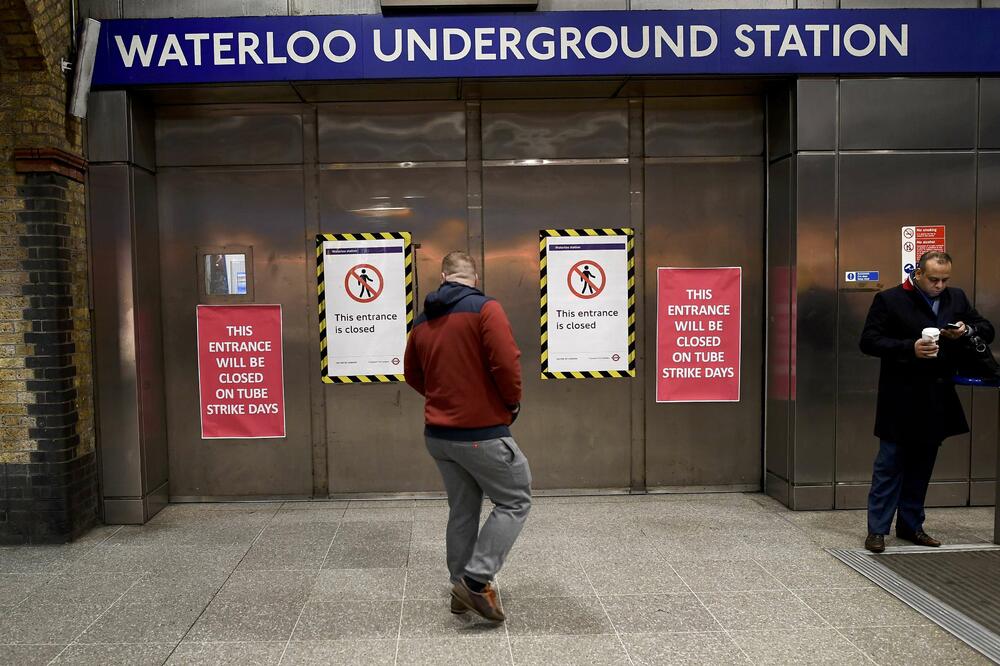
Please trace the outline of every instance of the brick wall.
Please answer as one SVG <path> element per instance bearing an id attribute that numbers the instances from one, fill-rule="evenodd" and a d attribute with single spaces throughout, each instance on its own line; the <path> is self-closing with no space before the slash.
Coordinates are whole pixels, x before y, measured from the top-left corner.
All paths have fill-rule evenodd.
<path id="1" fill-rule="evenodd" d="M 96 483 L 86 231 L 80 122 L 66 114 L 67 82 L 60 69 L 60 58 L 70 58 L 70 6 L 68 0 L 6 0 L 0 4 L 0 543 L 51 542 L 73 538 L 94 523 L 96 512 Z"/>

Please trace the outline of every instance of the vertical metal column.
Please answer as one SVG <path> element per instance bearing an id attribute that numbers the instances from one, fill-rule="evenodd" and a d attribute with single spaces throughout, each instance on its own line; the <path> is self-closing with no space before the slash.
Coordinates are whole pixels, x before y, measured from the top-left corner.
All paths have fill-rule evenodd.
<path id="1" fill-rule="evenodd" d="M 644 216 L 644 107 L 642 98 L 630 98 L 628 110 L 629 136 L 628 135 L 630 225 L 634 231 L 635 263 L 634 275 L 635 279 L 634 292 L 637 296 L 635 323 L 636 338 L 635 345 L 635 360 L 636 376 L 630 380 L 631 428 L 631 442 L 630 493 L 646 493 L 646 484 L 645 385 L 644 371 L 645 365 L 645 336 L 637 333 L 644 330 L 644 311 L 643 307 L 645 251 L 644 233 L 645 229 Z"/>
<path id="2" fill-rule="evenodd" d="M 485 252 L 483 235 L 482 180 L 481 102 L 476 100 L 466 101 L 466 147 L 468 251 L 478 262 L 481 278 L 485 283 Z"/>

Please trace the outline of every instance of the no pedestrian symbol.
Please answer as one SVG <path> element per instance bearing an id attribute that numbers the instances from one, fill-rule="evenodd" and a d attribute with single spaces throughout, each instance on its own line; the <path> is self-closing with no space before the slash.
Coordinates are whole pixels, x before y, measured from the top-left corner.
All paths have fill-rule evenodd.
<path id="1" fill-rule="evenodd" d="M 380 271 L 374 266 L 370 264 L 359 264 L 349 269 L 344 280 L 345 291 L 354 300 L 361 303 L 368 303 L 377 299 L 384 289 L 384 280 Z"/>
<path id="2" fill-rule="evenodd" d="M 603 268 L 597 263 L 591 260 L 582 260 L 572 266 L 567 275 L 567 282 L 572 295 L 582 299 L 590 299 L 599 295 L 603 290 L 606 284 L 606 275 Z"/>

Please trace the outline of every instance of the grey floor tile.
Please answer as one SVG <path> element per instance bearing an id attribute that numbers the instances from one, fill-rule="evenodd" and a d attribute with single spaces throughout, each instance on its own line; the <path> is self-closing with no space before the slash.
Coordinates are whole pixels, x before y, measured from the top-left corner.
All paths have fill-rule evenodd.
<path id="1" fill-rule="evenodd" d="M 485 635 L 463 638 L 402 639 L 399 643 L 396 663 L 400 666 L 439 666 L 443 664 L 450 666 L 510 666 L 511 662 L 510 651 L 506 635 L 499 630 Z"/>
<path id="2" fill-rule="evenodd" d="M 873 583 L 840 561 L 830 556 L 819 559 L 774 559 L 758 560 L 759 564 L 780 582 L 791 589 L 824 589 L 847 588 L 864 588 L 873 587 Z"/>
<path id="3" fill-rule="evenodd" d="M 847 639 L 836 630 L 831 628 L 812 628 L 783 631 L 739 632 L 731 632 L 732 640 L 747 653 L 755 664 L 826 664 L 832 666 L 843 664 L 870 664 L 869 659 Z"/>
<path id="4" fill-rule="evenodd" d="M 371 500 L 355 499 L 349 501 L 347 509 L 365 509 L 394 508 L 396 509 L 415 508 L 419 500 L 407 499 L 377 499 Z"/>
<path id="5" fill-rule="evenodd" d="M 397 521 L 359 522 L 344 522 L 337 534 L 334 544 L 349 544 L 364 547 L 392 547 L 409 546 L 413 523 Z"/>
<path id="6" fill-rule="evenodd" d="M 293 641 L 289 643 L 281 662 L 283 664 L 323 665 L 328 664 L 363 664 L 367 666 L 389 666 L 395 663 L 396 640 L 376 639 L 352 640 L 304 641 Z"/>
<path id="7" fill-rule="evenodd" d="M 625 666 L 630 664 L 629 657 L 617 636 L 612 634 L 592 636 L 560 636 L 516 637 L 511 640 L 511 649 L 515 666 L 575 666 L 581 664 L 592 666 Z"/>
<path id="8" fill-rule="evenodd" d="M 272 519 L 264 528 L 255 543 L 274 545 L 285 543 L 310 543 L 319 542 L 328 544 L 339 531 L 342 524 L 340 520 L 324 521 L 315 520 L 304 524 L 278 524 Z M 312 511 L 308 514 L 314 515 L 319 512 Z"/>
<path id="9" fill-rule="evenodd" d="M 703 593 L 698 596 L 723 627 L 728 630 L 752 630 L 789 629 L 826 626 L 824 619 L 789 592 L 735 592 L 731 593 Z"/>
<path id="10" fill-rule="evenodd" d="M 384 547 L 341 543 L 338 538 L 333 544 L 323 565 L 323 569 L 393 568 L 406 568 L 409 556 L 409 546 L 388 546 Z"/>
<path id="11" fill-rule="evenodd" d="M 95 644 L 91 645 L 73 644 L 60 654 L 54 664 L 71 664 L 79 666 L 161 666 L 170 654 L 176 643 L 120 644 Z"/>
<path id="12" fill-rule="evenodd" d="M 80 643 L 150 643 L 171 642 L 175 644 L 181 640 L 192 626 L 205 608 L 205 604 L 191 602 L 168 605 L 153 602 L 141 604 L 117 604 L 106 611 L 76 640 Z"/>
<path id="13" fill-rule="evenodd" d="M 185 637 L 187 641 L 200 642 L 232 641 L 237 642 L 264 642 L 286 640 L 291 636 L 293 628 L 302 608 L 303 603 L 278 602 L 267 604 L 232 603 L 223 603 L 216 600 L 210 604 Z"/>
<path id="14" fill-rule="evenodd" d="M 59 644 L 46 644 L 44 645 L 0 645 L 0 664 L 7 664 L 19 666 L 46 666 L 67 646 Z"/>
<path id="15" fill-rule="evenodd" d="M 315 523 L 323 523 L 328 525 L 341 522 L 345 509 L 318 508 L 316 509 L 296 509 L 279 511 L 269 522 L 268 526 L 308 527 L 308 525 Z"/>
<path id="16" fill-rule="evenodd" d="M 83 556 L 89 548 L 82 550 L 72 550 L 62 546 L 17 546 L 15 547 L 0 547 L 0 573 L 35 573 L 54 572 L 78 558 Z"/>
<path id="17" fill-rule="evenodd" d="M 227 642 L 211 643 L 184 642 L 177 646 L 167 662 L 167 666 L 274 666 L 278 664 L 286 647 L 287 641 L 275 642 Z"/>
<path id="18" fill-rule="evenodd" d="M 16 605 L 22 601 L 34 590 L 50 579 L 51 574 L 24 573 L 6 574 L 0 573 L 0 607 Z"/>
<path id="19" fill-rule="evenodd" d="M 406 581 L 405 598 L 410 599 L 446 599 L 450 598 L 451 583 L 448 569 L 443 562 L 436 566 L 430 567 L 420 567 L 408 568 L 406 572 Z M 498 586 L 505 589 L 503 580 L 498 580 Z"/>
<path id="20" fill-rule="evenodd" d="M 583 565 L 587 577 L 599 595 L 630 594 L 652 594 L 686 592 L 687 588 L 672 566 L 665 561 L 656 559 L 633 561 L 621 561 L 598 563 L 590 562 Z"/>
<path id="21" fill-rule="evenodd" d="M 43 604 L 30 604 L 26 602 L 0 615 L 0 644 L 34 644 L 57 643 L 68 644 L 108 607 L 100 604 L 47 602 Z"/>
<path id="22" fill-rule="evenodd" d="M 259 571 L 270 570 L 300 571 L 307 570 L 314 571 L 319 570 L 330 548 L 330 539 L 295 543 L 255 543 L 250 549 L 239 565 L 238 570 L 245 571 L 255 570 Z"/>
<path id="23" fill-rule="evenodd" d="M 916 625 L 931 624 L 929 620 L 886 592 L 877 588 L 850 590 L 804 590 L 798 592 L 800 598 L 834 626 L 842 627 L 912 626 Z"/>
<path id="24" fill-rule="evenodd" d="M 316 583 L 319 572 L 303 571 L 247 571 L 236 569 L 215 596 L 216 603 L 270 603 L 275 602 L 304 604 Z"/>
<path id="25" fill-rule="evenodd" d="M 671 562 L 682 580 L 695 592 L 757 591 L 774 590 L 783 590 L 784 586 L 757 563 L 751 560 L 688 560 Z"/>
<path id="26" fill-rule="evenodd" d="M 306 604 L 297 623 L 293 637 L 293 641 L 314 641 L 356 639 L 395 639 L 398 635 L 401 607 L 401 601 L 367 601 L 330 602 L 310 602 Z"/>
<path id="27" fill-rule="evenodd" d="M 229 572 L 221 571 L 190 575 L 154 572 L 146 575 L 128 590 L 120 600 L 118 604 L 147 604 L 169 606 L 180 604 L 199 604 L 203 607 L 210 602 L 229 576 Z"/>
<path id="28" fill-rule="evenodd" d="M 680 665 L 689 666 L 699 666 L 706 664 L 725 666 L 733 665 L 752 664 L 746 656 L 723 631 L 704 633 L 642 634 L 625 634 L 621 636 L 633 663 L 639 666 Z"/>
<path id="29" fill-rule="evenodd" d="M 512 599 L 504 602 L 504 611 L 507 617 L 507 627 L 511 636 L 535 635 L 577 635 L 613 633 L 613 628 L 599 600 L 595 598 L 535 598 L 533 599 Z"/>
<path id="30" fill-rule="evenodd" d="M 356 508 L 350 505 L 345 512 L 343 517 L 343 521 L 348 522 L 407 522 L 413 520 L 414 512 L 414 507 L 364 507 Z"/>
<path id="31" fill-rule="evenodd" d="M 697 632 L 712 631 L 720 629 L 719 625 L 694 594 L 671 594 L 620 596 L 607 596 L 601 598 L 616 630 L 621 633 L 674 632 Z"/>
<path id="32" fill-rule="evenodd" d="M 415 541 L 411 543 L 407 557 L 407 567 L 424 568 L 432 567 L 441 563 L 446 562 L 446 547 L 444 539 L 429 541 Z"/>
<path id="33" fill-rule="evenodd" d="M 504 634 L 503 625 L 486 621 L 471 613 L 456 616 L 449 611 L 449 601 L 443 599 L 439 600 L 407 599 L 403 602 L 402 616 L 400 626 L 400 636 L 404 638 L 439 638 L 499 634 Z"/>
<path id="34" fill-rule="evenodd" d="M 30 604 L 66 603 L 73 604 L 93 604 L 107 607 L 116 601 L 141 579 L 142 575 L 135 573 L 92 573 L 85 576 L 74 574 L 53 576 L 35 589 L 25 603 Z"/>
<path id="35" fill-rule="evenodd" d="M 505 599 L 518 599 L 534 597 L 593 597 L 595 592 L 583 569 L 577 564 L 526 566 L 515 565 L 504 566 L 497 580 Z"/>
<path id="36" fill-rule="evenodd" d="M 909 627 L 843 629 L 842 633 L 862 651 L 879 664 L 907 666 L 913 664 L 961 664 L 971 666 L 987 665 L 991 662 L 946 632 L 934 626 Z"/>
<path id="37" fill-rule="evenodd" d="M 331 569 L 320 572 L 315 585 L 310 594 L 309 601 L 320 602 L 367 600 L 402 600 L 404 593 L 404 586 L 408 581 L 407 570 L 397 568 L 383 569 L 373 568 L 371 569 Z"/>

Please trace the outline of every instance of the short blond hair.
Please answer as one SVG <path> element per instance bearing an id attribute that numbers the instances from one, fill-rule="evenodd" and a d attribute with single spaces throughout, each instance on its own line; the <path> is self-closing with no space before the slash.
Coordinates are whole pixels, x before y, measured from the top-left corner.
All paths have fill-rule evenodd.
<path id="1" fill-rule="evenodd" d="M 441 271 L 446 278 L 451 277 L 457 277 L 472 280 L 476 279 L 477 273 L 477 268 L 475 260 L 468 253 L 461 251 L 452 251 L 443 258 L 441 266 Z"/>

